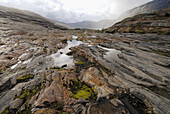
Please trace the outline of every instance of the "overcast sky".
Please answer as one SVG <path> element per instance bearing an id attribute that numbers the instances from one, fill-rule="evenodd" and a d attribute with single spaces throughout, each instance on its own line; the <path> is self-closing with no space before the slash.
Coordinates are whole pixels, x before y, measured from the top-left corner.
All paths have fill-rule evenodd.
<path id="1" fill-rule="evenodd" d="M 39 14 L 43 16 L 51 19 L 56 20 L 67 23 L 81 21 L 85 20 L 98 21 L 104 19 L 113 19 L 120 15 L 124 12 L 128 10 L 148 2 L 153 0 L 0 0 L 0 5 L 18 8 L 20 9 L 29 10 Z"/>

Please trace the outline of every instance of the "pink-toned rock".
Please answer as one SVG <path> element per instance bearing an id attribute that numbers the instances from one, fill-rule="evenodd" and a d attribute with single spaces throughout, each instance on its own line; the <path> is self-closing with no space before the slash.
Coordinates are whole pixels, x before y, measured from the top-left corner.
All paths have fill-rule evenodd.
<path id="1" fill-rule="evenodd" d="M 70 103 L 71 99 L 70 97 L 71 93 L 71 92 L 66 89 L 63 85 L 63 82 L 61 78 L 62 78 L 60 74 L 56 71 L 55 71 L 52 76 L 52 80 L 53 80 L 50 86 L 46 88 L 41 91 L 39 97 L 38 95 L 38 99 L 34 102 L 34 107 L 37 106 L 45 106 L 44 103 L 44 102 L 48 102 L 50 103 L 54 102 L 58 102 L 64 105 L 68 105 Z"/>
<path id="2" fill-rule="evenodd" d="M 99 70 L 100 69 L 98 69 L 95 67 L 90 67 L 83 76 L 82 81 L 84 81 L 84 82 L 92 87 L 94 87 L 98 94 L 98 98 L 100 97 L 104 97 L 108 95 L 113 93 L 114 91 L 113 89 L 108 87 L 108 83 L 107 83 L 102 75 Z"/>

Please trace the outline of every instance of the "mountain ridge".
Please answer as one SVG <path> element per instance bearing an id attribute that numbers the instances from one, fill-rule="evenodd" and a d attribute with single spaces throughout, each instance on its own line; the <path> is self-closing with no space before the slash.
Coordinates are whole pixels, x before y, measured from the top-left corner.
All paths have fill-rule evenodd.
<path id="1" fill-rule="evenodd" d="M 72 23 L 69 23 L 67 24 L 76 28 L 81 28 L 96 29 L 103 29 L 109 27 L 114 24 L 114 20 L 104 19 L 106 20 L 94 21 L 84 21 Z"/>
<path id="2" fill-rule="evenodd" d="M 117 23 L 111 27 L 108 28 L 104 31 L 112 33 L 117 32 L 124 33 L 122 32 L 129 33 L 151 33 L 166 34 L 170 34 L 170 17 L 169 19 L 170 13 L 170 7 L 167 8 L 153 13 L 140 14 L 133 17 L 130 17 L 123 20 Z"/>
<path id="3" fill-rule="evenodd" d="M 164 9 L 170 6 L 170 0 L 155 0 L 151 1 L 147 3 L 142 5 L 129 10 L 125 12 L 121 15 L 119 16 L 117 20 L 120 21 L 128 17 L 130 17 L 140 14 L 146 13 L 150 13 Z"/>
<path id="4" fill-rule="evenodd" d="M 93 21 L 85 21 L 72 23 L 68 23 L 69 25 L 74 27 L 77 28 L 82 28 L 97 29 L 101 29 L 110 27 L 115 24 L 115 23 L 120 21 L 128 17 L 132 17 L 139 14 L 150 13 L 164 9 L 168 7 L 169 5 L 170 7 L 170 0 L 154 0 L 152 1 L 151 1 L 147 3 L 134 8 L 127 11 L 120 15 L 117 19 L 109 20 L 102 20 L 97 22 Z"/>
<path id="5" fill-rule="evenodd" d="M 0 6 L 0 13 L 1 17 L 5 17 L 3 18 L 8 17 L 9 19 L 9 16 L 12 20 L 16 21 L 20 21 L 20 20 L 24 21 L 24 20 L 28 22 L 29 24 L 29 22 L 33 22 L 34 24 L 38 24 L 43 26 L 46 27 L 50 27 L 60 29 L 71 29 L 73 28 L 68 25 L 60 22 L 59 22 L 48 19 L 42 16 L 31 11 L 26 10 L 22 10 L 14 8 L 2 6 Z"/>

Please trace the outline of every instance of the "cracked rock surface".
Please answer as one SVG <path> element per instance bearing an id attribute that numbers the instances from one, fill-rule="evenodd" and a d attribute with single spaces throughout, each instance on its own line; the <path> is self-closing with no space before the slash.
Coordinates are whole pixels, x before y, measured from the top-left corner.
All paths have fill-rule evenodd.
<path id="1" fill-rule="evenodd" d="M 64 28 L 58 28 L 51 26 L 48 22 L 44 22 L 32 19 L 26 20 L 27 18 L 23 15 L 17 15 L 14 13 L 4 12 L 0 11 L 0 112 L 7 114 L 23 113 L 44 114 L 69 113 L 78 114 L 76 113 L 89 114 L 99 113 L 106 114 L 113 113 L 118 114 L 122 113 L 129 114 L 142 114 L 147 113 L 151 114 L 155 113 L 160 114 L 166 114 L 170 113 L 170 36 L 163 34 L 147 33 L 143 34 L 131 33 L 116 33 L 112 34 L 108 33 L 101 33 L 101 31 L 87 30 L 60 30 Z M 61 59 L 61 56 L 70 60 L 72 65 L 70 66 Z M 61 66 L 57 66 L 55 62 L 60 60 Z M 71 44 L 70 49 L 66 49 L 70 42 Z M 52 57 L 50 56 L 56 54 L 57 55 Z"/>

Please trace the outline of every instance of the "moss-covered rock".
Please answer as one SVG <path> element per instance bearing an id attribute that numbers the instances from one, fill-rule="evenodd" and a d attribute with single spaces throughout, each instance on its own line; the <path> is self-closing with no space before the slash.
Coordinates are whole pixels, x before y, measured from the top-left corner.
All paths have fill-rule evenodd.
<path id="1" fill-rule="evenodd" d="M 23 74 L 21 77 L 17 78 L 17 83 L 24 82 L 28 81 L 29 79 L 33 79 L 34 75 L 32 74 Z"/>
<path id="2" fill-rule="evenodd" d="M 78 99 L 83 98 L 87 100 L 91 100 L 96 99 L 96 95 L 95 92 L 93 92 L 92 88 L 89 87 L 83 83 L 82 83 L 76 79 L 73 79 L 71 80 L 72 84 L 70 87 L 71 87 L 71 90 L 73 94 L 70 96 L 76 99 Z"/>
<path id="3" fill-rule="evenodd" d="M 20 113 L 23 114 L 32 114 L 32 110 L 31 112 L 32 108 L 31 106 L 27 107 Z"/>
<path id="4" fill-rule="evenodd" d="M 47 108 L 51 108 L 57 110 L 62 110 L 63 109 L 63 105 L 62 104 L 58 102 L 54 102 L 50 103 L 47 101 L 45 101 L 44 104 Z"/>
<path id="5" fill-rule="evenodd" d="M 44 55 L 45 54 L 47 53 L 47 49 L 45 48 L 43 48 Z"/>
<path id="6" fill-rule="evenodd" d="M 160 55 L 164 55 L 165 56 L 170 57 L 170 53 L 168 53 L 156 51 L 155 53 Z"/>
<path id="7" fill-rule="evenodd" d="M 67 39 L 64 39 L 60 42 L 64 43 L 67 43 Z"/>
<path id="8" fill-rule="evenodd" d="M 40 89 L 41 86 L 40 86 L 35 87 L 34 85 L 33 89 L 23 89 L 20 94 L 20 96 L 15 97 L 18 98 L 25 100 L 24 101 L 24 102 L 29 101 L 39 90 L 40 92 L 41 87 Z"/>
<path id="9" fill-rule="evenodd" d="M 85 62 L 83 61 L 78 61 L 80 62 L 76 62 L 75 65 L 78 65 L 76 66 L 81 65 L 85 64 Z"/>
<path id="10" fill-rule="evenodd" d="M 3 74 L 2 70 L 0 68 L 0 74 Z"/>
<path id="11" fill-rule="evenodd" d="M 144 34 L 145 32 L 141 30 L 136 30 L 135 32 L 139 34 Z"/>
<path id="12" fill-rule="evenodd" d="M 8 107 L 4 109 L 0 114 L 10 114 L 10 112 L 9 107 Z"/>

